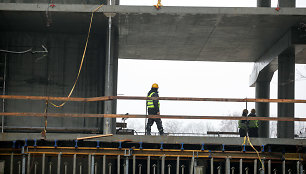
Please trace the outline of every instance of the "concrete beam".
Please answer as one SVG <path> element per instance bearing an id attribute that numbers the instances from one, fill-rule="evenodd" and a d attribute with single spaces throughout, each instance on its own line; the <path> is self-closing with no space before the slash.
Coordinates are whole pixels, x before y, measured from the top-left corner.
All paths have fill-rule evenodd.
<path id="1" fill-rule="evenodd" d="M 258 61 L 256 61 L 254 65 L 253 70 L 250 76 L 250 80 L 249 85 L 253 87 L 255 86 L 256 81 L 270 81 L 273 75 L 274 71 L 278 70 L 277 69 L 277 65 L 275 66 L 278 55 L 279 55 L 288 48 L 292 45 L 292 34 L 291 30 L 287 32 L 286 32 L 283 37 L 278 40 L 275 44 L 260 57 Z M 274 65 L 270 63 L 274 62 Z"/>
<path id="2" fill-rule="evenodd" d="M 118 13 L 127 14 L 131 13 L 140 14 L 176 14 L 180 15 L 193 14 L 206 14 L 245 15 L 272 15 L 276 16 L 289 15 L 299 15 L 306 16 L 306 11 L 302 8 L 284 8 L 280 11 L 276 11 L 275 9 L 271 8 L 264 8 L 242 7 L 231 7 L 233 8 L 225 7 L 180 7 L 170 6 L 166 7 L 166 6 L 159 10 L 152 6 L 126 6 L 116 5 L 112 6 L 108 5 L 105 5 L 96 12 Z M 91 12 L 99 6 L 95 5 L 77 4 L 58 4 L 53 8 L 49 8 L 48 4 L 26 3 L 0 3 L 0 11 L 26 11 L 30 12 L 33 11 L 40 12 L 44 12 L 48 10 L 50 12 L 74 12 L 87 13 Z"/>

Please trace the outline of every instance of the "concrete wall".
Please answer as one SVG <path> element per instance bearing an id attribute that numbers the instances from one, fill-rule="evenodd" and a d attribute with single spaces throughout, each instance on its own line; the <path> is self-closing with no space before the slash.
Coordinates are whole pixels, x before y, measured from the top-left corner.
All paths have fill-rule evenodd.
<path id="1" fill-rule="evenodd" d="M 77 34 L 46 32 L 10 32 L 2 31 L 0 34 L 0 48 L 4 49 L 21 51 L 33 48 L 33 50 L 42 50 L 41 44 L 47 47 L 49 53 L 45 56 L 42 54 L 34 54 L 30 53 L 22 54 L 7 54 L 8 62 L 7 85 L 7 94 L 12 95 L 54 96 L 68 96 L 77 75 L 84 48 L 85 42 L 87 34 Z M 105 61 L 105 39 L 100 35 L 91 35 L 82 71 L 72 97 L 92 97 L 104 95 Z M 55 108 L 49 104 L 48 112 L 65 113 L 103 113 L 103 107 L 102 102 L 93 102 L 89 103 L 75 102 L 68 102 L 63 108 Z M 73 127 L 75 128 L 100 127 L 101 120 L 94 118 L 54 118 L 48 118 L 48 126 L 53 127 Z M 44 112 L 45 106 L 45 101 L 40 101 L 8 100 L 5 107 L 7 112 Z M 35 127 L 44 125 L 44 118 L 22 117 L 10 117 L 5 119 L 5 126 L 31 126 Z"/>

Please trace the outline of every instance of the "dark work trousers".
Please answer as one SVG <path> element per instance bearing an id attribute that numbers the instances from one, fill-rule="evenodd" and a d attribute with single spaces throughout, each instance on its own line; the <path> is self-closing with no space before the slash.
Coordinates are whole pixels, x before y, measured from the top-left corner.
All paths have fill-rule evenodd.
<path id="1" fill-rule="evenodd" d="M 163 135 L 164 134 L 162 124 L 162 122 L 160 118 L 149 118 L 147 124 L 146 129 L 147 131 L 147 135 L 151 135 L 151 127 L 154 123 L 155 122 L 156 122 L 158 130 L 159 130 L 160 135 Z"/>
<path id="2" fill-rule="evenodd" d="M 250 128 L 248 129 L 249 135 L 249 137 L 258 137 L 258 128 L 257 127 L 255 128 Z"/>
<path id="3" fill-rule="evenodd" d="M 244 137 L 247 136 L 247 131 L 244 129 L 240 128 L 239 131 L 240 137 Z"/>
<path id="4" fill-rule="evenodd" d="M 159 130 L 160 135 L 163 135 L 164 134 L 163 129 L 162 122 L 160 118 L 149 118 L 146 126 L 147 135 L 151 135 L 151 127 L 154 123 L 155 122 L 156 122 L 158 130 Z M 157 115 L 157 111 L 154 109 L 149 108 L 148 110 L 148 114 L 151 115 Z"/>

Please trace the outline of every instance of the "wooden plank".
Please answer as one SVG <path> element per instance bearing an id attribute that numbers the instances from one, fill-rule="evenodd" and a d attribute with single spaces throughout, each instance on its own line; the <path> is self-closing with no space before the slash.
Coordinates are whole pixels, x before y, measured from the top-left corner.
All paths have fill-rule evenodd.
<path id="1" fill-rule="evenodd" d="M 87 98 L 82 98 L 64 97 L 60 97 L 38 96 L 26 96 L 6 95 L 0 95 L 0 99 L 12 99 L 33 100 L 37 100 L 66 101 L 70 101 L 91 102 L 99 101 L 116 100 L 167 100 L 188 101 L 203 101 L 224 102 L 261 102 L 266 103 L 270 102 L 275 103 L 306 103 L 306 100 L 292 99 L 258 99 L 246 98 L 242 99 L 236 98 L 201 98 L 179 97 L 150 97 L 128 96 L 106 96 Z"/>
<path id="2" fill-rule="evenodd" d="M 78 141 L 81 140 L 91 139 L 103 137 L 113 136 L 113 134 L 105 134 L 101 135 L 98 135 L 85 137 L 77 138 Z"/>
<path id="3" fill-rule="evenodd" d="M 197 116 L 177 115 L 134 115 L 114 114 L 82 114 L 62 113 L 17 113 L 5 112 L 0 114 L 0 115 L 7 116 L 19 116 L 40 117 L 46 117 L 44 116 L 53 117 L 75 117 L 96 118 L 152 118 L 173 119 L 199 119 L 220 120 L 252 120 L 271 121 L 300 121 L 305 122 L 306 118 L 302 118 L 282 117 L 255 117 L 227 116 Z"/>

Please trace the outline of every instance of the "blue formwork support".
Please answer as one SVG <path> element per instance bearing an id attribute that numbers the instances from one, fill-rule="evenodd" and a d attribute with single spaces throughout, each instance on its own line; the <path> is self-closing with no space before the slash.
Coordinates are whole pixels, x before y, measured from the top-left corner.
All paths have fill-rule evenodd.
<path id="1" fill-rule="evenodd" d="M 201 151 L 204 151 L 205 150 L 204 145 L 204 143 L 202 143 L 201 146 Z"/>
<path id="2" fill-rule="evenodd" d="M 222 144 L 222 152 L 226 151 L 225 150 L 225 146 L 226 145 Z"/>
<path id="3" fill-rule="evenodd" d="M 121 149 L 122 147 L 122 143 L 123 142 L 119 141 L 119 145 L 118 148 Z"/>
<path id="4" fill-rule="evenodd" d="M 183 151 L 184 149 L 183 145 L 185 144 L 183 143 L 181 143 L 181 149 L 179 149 Z"/>
<path id="5" fill-rule="evenodd" d="M 37 141 L 38 140 L 34 139 L 34 145 L 32 146 L 37 147 Z"/>
<path id="6" fill-rule="evenodd" d="M 14 149 L 16 146 L 16 140 L 12 141 L 12 148 Z"/>
<path id="7" fill-rule="evenodd" d="M 100 142 L 99 140 L 95 141 L 97 142 L 97 144 L 96 148 L 100 148 L 100 144 L 99 146 Z"/>
<path id="8" fill-rule="evenodd" d="M 79 140 L 75 140 L 75 148 L 78 148 L 78 143 L 77 145 L 78 141 Z"/>
<path id="9" fill-rule="evenodd" d="M 139 149 L 143 149 L 143 145 L 142 147 L 143 143 L 144 142 L 139 142 Z"/>
<path id="10" fill-rule="evenodd" d="M 266 146 L 264 145 L 262 145 L 262 152 L 266 151 L 265 150 L 264 147 Z"/>
<path id="11" fill-rule="evenodd" d="M 243 148 L 243 150 L 241 151 L 246 152 L 246 145 L 244 143 Z"/>
<path id="12" fill-rule="evenodd" d="M 212 157 L 211 152 L 211 150 L 209 150 L 209 158 L 211 158 Z"/>
<path id="13" fill-rule="evenodd" d="M 54 143 L 54 147 L 57 148 L 57 140 L 55 138 Z"/>
<path id="14" fill-rule="evenodd" d="M 160 145 L 160 150 L 163 150 L 163 144 L 165 143 L 162 142 L 160 143 L 161 147 Z"/>
<path id="15" fill-rule="evenodd" d="M 27 138 L 26 138 L 24 143 L 24 147 L 27 147 Z"/>

